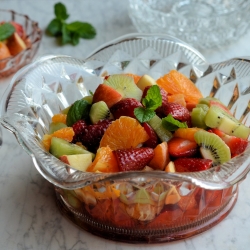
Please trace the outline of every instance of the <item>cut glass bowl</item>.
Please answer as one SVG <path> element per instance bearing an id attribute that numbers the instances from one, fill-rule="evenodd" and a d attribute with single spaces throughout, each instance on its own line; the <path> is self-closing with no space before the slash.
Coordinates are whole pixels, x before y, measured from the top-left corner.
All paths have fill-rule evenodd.
<path id="1" fill-rule="evenodd" d="M 165 242 L 182 239 L 203 232 L 221 221 L 231 210 L 236 201 L 238 192 L 238 185 L 245 177 L 250 169 L 250 147 L 248 146 L 245 152 L 226 163 L 202 172 L 186 173 L 169 173 L 162 171 L 149 171 L 127 172 L 106 174 L 102 173 L 92 173 L 77 171 L 53 156 L 43 148 L 41 141 L 44 134 L 48 132 L 51 117 L 77 100 L 89 94 L 89 89 L 93 92 L 107 74 L 126 73 L 132 73 L 140 75 L 148 74 L 155 78 L 162 76 L 172 69 L 176 69 L 186 75 L 198 86 L 205 96 L 211 95 L 217 97 L 229 107 L 236 117 L 248 126 L 250 125 L 249 105 L 250 89 L 250 62 L 246 59 L 235 59 L 210 65 L 200 53 L 185 43 L 173 37 L 166 35 L 130 34 L 117 39 L 100 47 L 84 60 L 81 60 L 67 56 L 46 56 L 25 67 L 14 76 L 6 92 L 1 104 L 1 124 L 15 134 L 19 143 L 32 158 L 35 167 L 44 178 L 55 186 L 58 205 L 62 213 L 82 228 L 94 234 L 114 240 L 136 243 L 141 242 Z"/>
<path id="2" fill-rule="evenodd" d="M 32 20 L 26 15 L 20 14 L 14 11 L 10 10 L 0 10 L 0 18 L 1 18 L 0 22 L 4 21 L 7 22 L 14 21 L 22 25 L 25 31 L 26 35 L 27 42 L 28 40 L 27 48 L 16 55 L 0 60 L 0 78 L 9 76 L 27 64 L 31 62 L 35 55 L 40 45 L 41 40 L 42 36 L 42 32 L 39 27 L 37 22 Z"/>
<path id="3" fill-rule="evenodd" d="M 128 13 L 134 25 L 139 32 L 150 33 L 164 33 L 172 35 L 181 39 L 192 45 L 198 49 L 205 49 L 227 44 L 230 42 L 237 40 L 249 30 L 248 14 L 250 10 L 250 2 L 247 0 L 211 0 L 207 1 L 201 0 L 129 0 L 129 4 Z"/>

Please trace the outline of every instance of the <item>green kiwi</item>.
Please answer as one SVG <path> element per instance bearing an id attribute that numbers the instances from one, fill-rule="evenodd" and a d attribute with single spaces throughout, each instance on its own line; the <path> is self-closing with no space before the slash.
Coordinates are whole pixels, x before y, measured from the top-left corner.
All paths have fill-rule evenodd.
<path id="1" fill-rule="evenodd" d="M 217 98 L 211 97 L 208 96 L 208 97 L 201 98 L 199 101 L 199 104 L 206 104 L 208 107 L 210 105 L 210 101 L 216 101 L 220 103 L 221 103 Z"/>
<path id="2" fill-rule="evenodd" d="M 92 158 L 94 158 L 95 155 L 89 151 L 85 150 L 84 148 L 79 146 L 75 144 L 70 143 L 67 141 L 63 139 L 55 137 L 52 137 L 51 141 L 50 152 L 53 155 L 58 158 L 62 156 L 63 155 L 70 155 L 91 153 L 92 154 Z"/>
<path id="3" fill-rule="evenodd" d="M 219 107 L 217 106 L 211 106 L 208 111 L 205 117 L 205 122 L 208 127 L 212 128 L 216 128 L 229 135 L 231 135 L 242 138 L 243 139 L 247 139 L 250 133 L 250 128 L 241 123 L 235 118 L 225 111 Z"/>
<path id="4" fill-rule="evenodd" d="M 103 119 L 110 119 L 112 118 L 112 114 L 111 114 L 109 109 L 107 105 L 104 101 L 100 101 L 95 103 L 91 106 L 89 116 L 92 123 L 92 124 L 96 124 L 99 121 Z"/>
<path id="5" fill-rule="evenodd" d="M 200 151 L 204 159 L 210 159 L 213 161 L 213 165 L 218 165 L 228 161 L 231 159 L 231 154 L 230 149 L 226 144 L 220 137 L 213 133 L 208 132 L 204 130 L 199 130 L 201 131 L 197 131 L 194 135 L 194 138 L 196 142 L 200 147 Z"/>
<path id="6" fill-rule="evenodd" d="M 172 137 L 172 133 L 163 127 L 161 118 L 159 116 L 155 115 L 152 119 L 148 121 L 148 123 L 153 129 L 156 133 L 162 142 L 167 141 L 169 141 Z"/>
<path id="7" fill-rule="evenodd" d="M 134 98 L 139 101 L 141 101 L 142 95 L 142 90 L 139 88 L 137 86 L 134 82 L 134 81 L 133 77 L 123 74 L 113 74 L 115 75 L 110 75 L 104 82 L 104 84 L 108 85 L 114 89 L 121 94 L 123 98 Z"/>
<path id="8" fill-rule="evenodd" d="M 204 119 L 206 115 L 209 108 L 206 104 L 199 104 L 194 108 L 192 110 L 191 115 L 191 119 L 193 127 L 196 127 L 205 129 L 207 128 L 207 124 L 206 126 Z"/>
<path id="9" fill-rule="evenodd" d="M 61 122 L 52 122 L 51 124 L 50 122 L 49 129 L 49 134 L 51 134 L 60 129 L 63 128 L 67 127 L 67 125 Z"/>

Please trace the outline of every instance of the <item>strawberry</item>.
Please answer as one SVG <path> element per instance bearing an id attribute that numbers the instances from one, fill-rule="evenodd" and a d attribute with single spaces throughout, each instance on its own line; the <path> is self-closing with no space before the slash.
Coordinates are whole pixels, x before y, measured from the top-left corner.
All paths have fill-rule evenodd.
<path id="1" fill-rule="evenodd" d="M 135 118 L 134 111 L 134 109 L 138 107 L 142 107 L 142 104 L 137 100 L 133 98 L 127 98 L 120 100 L 120 101 L 113 105 L 110 109 L 111 112 L 115 118 L 115 119 L 119 119 L 122 116 L 128 116 L 134 118 Z"/>
<path id="2" fill-rule="evenodd" d="M 168 143 L 168 148 L 170 156 L 178 158 L 183 157 L 190 157 L 195 156 L 198 152 L 198 146 L 196 142 L 181 138 L 177 137 L 173 137 Z"/>
<path id="3" fill-rule="evenodd" d="M 166 116 L 169 114 L 170 114 L 177 120 L 182 121 L 180 122 L 185 122 L 190 123 L 191 119 L 191 117 L 190 113 L 187 108 L 177 103 L 167 103 L 165 106 L 163 111 Z"/>
<path id="4" fill-rule="evenodd" d="M 154 151 L 152 148 L 144 147 L 145 148 L 121 149 L 113 151 L 114 154 L 117 160 L 119 169 L 121 171 L 138 171 L 143 169 L 152 159 L 154 155 Z"/>
<path id="5" fill-rule="evenodd" d="M 192 172 L 201 171 L 209 169 L 212 165 L 212 160 L 208 159 L 196 158 L 180 158 L 175 160 L 174 159 L 174 163 L 176 172 Z"/>
<path id="6" fill-rule="evenodd" d="M 144 148 L 145 147 L 155 148 L 158 144 L 159 140 L 158 141 L 158 137 L 157 135 L 153 129 L 148 123 L 144 122 L 142 125 L 145 130 L 149 136 L 149 139 L 145 142 L 143 144 Z"/>
<path id="7" fill-rule="evenodd" d="M 72 127 L 74 131 L 75 135 L 74 134 L 73 142 L 78 142 L 82 140 L 80 139 L 88 125 L 87 125 L 86 121 L 82 120 L 78 120 L 77 122 L 72 125 Z"/>
<path id="8" fill-rule="evenodd" d="M 231 157 L 234 157 L 244 152 L 248 144 L 248 140 L 240 138 L 239 138 L 235 136 L 228 135 L 218 129 L 214 128 L 212 129 L 210 129 L 209 132 L 212 132 L 219 136 L 227 145 L 230 149 L 231 155 Z"/>

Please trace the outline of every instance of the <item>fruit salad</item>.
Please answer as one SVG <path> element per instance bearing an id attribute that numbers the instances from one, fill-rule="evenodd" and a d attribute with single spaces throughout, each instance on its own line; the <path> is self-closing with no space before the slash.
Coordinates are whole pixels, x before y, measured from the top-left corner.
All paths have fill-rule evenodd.
<path id="1" fill-rule="evenodd" d="M 48 133 L 44 135 L 43 142 L 44 147 L 53 155 L 77 170 L 95 173 L 112 173 L 134 171 L 194 172 L 207 170 L 224 163 L 242 153 L 247 148 L 250 128 L 237 120 L 226 106 L 214 97 L 204 97 L 192 81 L 176 70 L 173 70 L 156 80 L 148 75 L 139 76 L 131 74 L 118 74 L 106 76 L 94 92 L 80 100 L 76 101 L 70 106 L 53 116 Z M 233 187 L 223 190 L 205 190 L 188 183 L 184 186 L 169 182 L 156 181 L 152 177 L 152 181 L 129 183 L 124 181 L 97 183 L 75 190 L 66 190 L 58 189 L 68 204 L 82 213 L 86 213 L 97 220 L 115 226 L 150 228 L 165 226 L 173 226 L 181 222 L 185 218 L 186 222 L 194 220 L 199 216 L 208 215 L 215 211 L 222 205 L 226 204 L 235 192 Z"/>

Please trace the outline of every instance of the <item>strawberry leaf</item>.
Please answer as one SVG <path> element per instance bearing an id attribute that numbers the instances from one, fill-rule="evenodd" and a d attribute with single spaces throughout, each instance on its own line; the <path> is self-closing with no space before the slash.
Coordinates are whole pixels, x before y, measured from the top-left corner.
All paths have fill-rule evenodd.
<path id="1" fill-rule="evenodd" d="M 181 122 L 173 118 L 173 116 L 169 114 L 168 116 L 162 119 L 162 124 L 164 128 L 170 131 L 174 131 L 178 129 L 179 128 L 186 128 L 188 127 L 186 122 Z"/>

